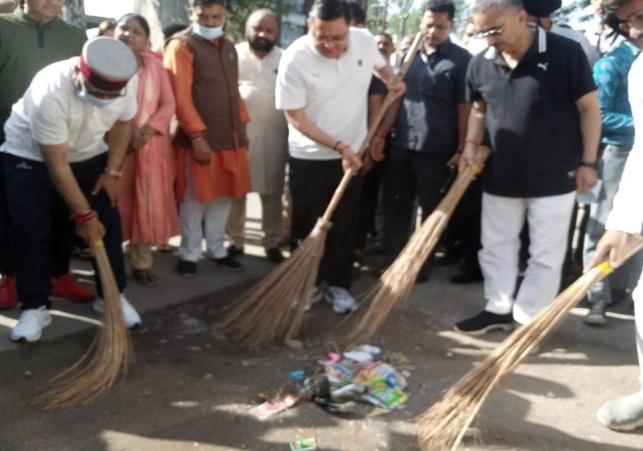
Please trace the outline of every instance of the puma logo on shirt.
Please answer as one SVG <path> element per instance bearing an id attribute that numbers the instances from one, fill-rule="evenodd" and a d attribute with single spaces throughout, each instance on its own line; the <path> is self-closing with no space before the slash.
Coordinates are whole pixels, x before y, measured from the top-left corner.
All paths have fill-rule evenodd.
<path id="1" fill-rule="evenodd" d="M 544 71 L 547 72 L 548 68 L 549 62 L 545 62 L 547 63 L 539 63 L 536 65 Z"/>

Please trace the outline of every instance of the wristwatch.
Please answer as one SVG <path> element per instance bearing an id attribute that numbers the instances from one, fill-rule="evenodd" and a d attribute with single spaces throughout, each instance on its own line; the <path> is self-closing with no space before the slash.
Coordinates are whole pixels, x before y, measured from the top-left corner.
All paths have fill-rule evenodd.
<path id="1" fill-rule="evenodd" d="M 582 167 L 587 167 L 592 169 L 597 170 L 597 162 L 589 163 L 591 162 L 583 162 L 585 161 L 581 162 L 579 166 Z"/>
<path id="2" fill-rule="evenodd" d="M 105 169 L 104 173 L 107 175 L 112 176 L 116 178 L 121 178 L 122 174 L 122 171 L 120 171 L 113 169 L 109 168 L 105 168 Z"/>

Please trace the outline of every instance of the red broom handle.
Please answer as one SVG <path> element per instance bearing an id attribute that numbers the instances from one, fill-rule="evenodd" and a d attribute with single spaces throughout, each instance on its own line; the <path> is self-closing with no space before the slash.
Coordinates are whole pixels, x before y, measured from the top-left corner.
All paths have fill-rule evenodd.
<path id="1" fill-rule="evenodd" d="M 378 109 L 376 116 L 369 129 L 368 133 L 361 146 L 357 154 L 360 158 L 364 155 L 370 146 L 370 144 L 389 107 L 394 101 L 392 93 L 389 91 L 386 95 L 382 105 Z M 352 178 L 356 175 L 356 171 L 349 169 L 345 173 L 332 198 L 322 218 L 324 222 L 329 222 L 336 208 L 344 194 Z M 413 42 L 406 55 L 397 78 L 399 81 L 403 79 L 418 51 L 422 40 L 421 32 L 417 32 Z"/>

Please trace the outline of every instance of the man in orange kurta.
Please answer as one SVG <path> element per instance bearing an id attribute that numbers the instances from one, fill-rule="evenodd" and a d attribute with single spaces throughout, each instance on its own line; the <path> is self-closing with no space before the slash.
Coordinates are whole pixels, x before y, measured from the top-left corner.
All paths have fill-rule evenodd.
<path id="1" fill-rule="evenodd" d="M 219 266 L 236 270 L 242 269 L 242 265 L 228 254 L 224 244 L 226 225 L 230 212 L 232 198 L 244 197 L 250 191 L 250 183 L 245 126 L 249 118 L 238 91 L 238 68 L 237 55 L 233 44 L 223 36 L 222 28 L 225 22 L 224 0 L 191 0 L 189 13 L 192 23 L 189 28 L 175 35 L 167 42 L 164 55 L 164 64 L 169 73 L 176 97 L 179 126 L 175 140 L 177 179 L 177 197 L 180 204 L 181 230 L 182 239 L 179 251 L 180 260 L 176 269 L 179 274 L 189 276 L 196 273 L 196 264 L 201 256 L 201 243 L 205 233 L 207 258 Z"/>

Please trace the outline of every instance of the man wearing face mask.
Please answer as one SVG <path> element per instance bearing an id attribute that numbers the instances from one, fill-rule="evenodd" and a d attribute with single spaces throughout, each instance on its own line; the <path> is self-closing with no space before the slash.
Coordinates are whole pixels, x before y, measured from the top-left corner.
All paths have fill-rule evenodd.
<path id="1" fill-rule="evenodd" d="M 37 74 L 22 99 L 15 104 L 5 127 L 6 140 L 0 149 L 4 154 L 4 166 L 7 182 L 7 195 L 12 226 L 12 242 L 17 284 L 17 297 L 23 311 L 18 323 L 11 333 L 11 340 L 33 342 L 40 339 L 44 328 L 51 323 L 49 294 L 51 289 L 49 276 L 50 258 L 48 237 L 53 229 L 58 231 L 57 239 L 71 247 L 72 232 L 54 221 L 69 221 L 70 213 L 76 225 L 76 233 L 92 248 L 103 241 L 121 294 L 126 285 L 120 218 L 117 203 L 120 186 L 120 170 L 131 139 L 132 122 L 137 110 L 136 100 L 137 84 L 134 77 L 137 67 L 135 56 L 125 44 L 110 38 L 97 38 L 85 44 L 81 56 L 50 65 Z M 132 327 L 141 323 L 140 317 L 122 293 L 121 304 L 126 325 Z M 102 312 L 104 306 L 101 298 L 94 303 L 94 310 Z M 101 282 L 97 276 L 98 295 L 102 296 Z"/>
<path id="2" fill-rule="evenodd" d="M 62 21 L 58 16 L 64 4 L 62 0 L 58 1 L 44 0 L 26 0 L 21 8 L 15 8 L 17 2 L 11 1 L 15 9 L 12 14 L 0 15 L 0 116 L 0 145 L 5 141 L 4 125 L 11 113 L 12 105 L 22 97 L 36 73 L 50 64 L 79 55 L 87 38 L 84 31 L 80 28 Z M 0 273 L 2 277 L 0 284 L 0 309 L 12 308 L 16 303 L 16 286 L 10 240 L 10 226 L 0 152 Z M 77 283 L 69 272 L 70 251 L 61 246 L 54 233 L 51 241 L 52 259 L 52 275 L 53 295 L 79 302 L 88 302 L 94 297 L 91 291 Z"/>
<path id="3" fill-rule="evenodd" d="M 262 242 L 266 253 L 267 259 L 275 263 L 280 263 L 284 258 L 278 245 L 282 227 L 282 197 L 284 189 L 285 171 L 287 155 L 287 126 L 283 113 L 275 108 L 275 90 L 279 63 L 283 51 L 274 45 L 278 32 L 278 21 L 273 12 L 266 9 L 255 11 L 248 19 L 246 25 L 246 42 L 238 44 L 236 48 L 239 58 L 239 91 L 246 105 L 252 121 L 248 123 L 247 130 L 249 142 L 248 155 L 250 167 L 252 191 L 260 194 L 262 206 L 262 227 L 264 234 Z M 228 231 L 232 244 L 227 251 L 231 254 L 242 253 L 245 239 L 246 197 L 241 197 L 233 200 L 232 210 L 228 222 Z"/>
<path id="4" fill-rule="evenodd" d="M 163 63 L 168 70 L 177 101 L 177 117 L 179 126 L 175 140 L 177 171 L 177 195 L 180 205 L 181 235 L 180 258 L 176 270 L 180 275 L 188 277 L 196 274 L 198 261 L 201 257 L 201 244 L 205 233 L 207 259 L 217 266 L 233 270 L 240 270 L 244 267 L 227 251 L 224 244 L 226 227 L 234 198 L 244 197 L 250 191 L 250 178 L 246 147 L 248 143 L 245 126 L 249 119 L 243 102 L 239 95 L 238 78 L 238 57 L 234 45 L 222 34 L 226 15 L 225 0 L 191 0 L 189 12 L 192 23 L 189 28 L 173 36 L 166 44 Z"/>

